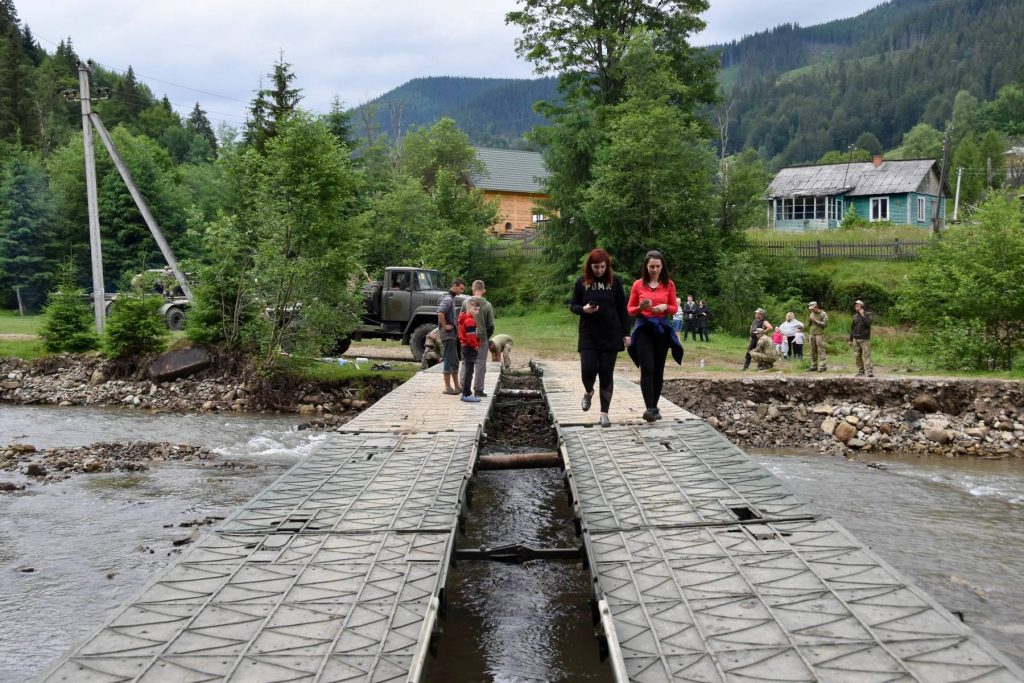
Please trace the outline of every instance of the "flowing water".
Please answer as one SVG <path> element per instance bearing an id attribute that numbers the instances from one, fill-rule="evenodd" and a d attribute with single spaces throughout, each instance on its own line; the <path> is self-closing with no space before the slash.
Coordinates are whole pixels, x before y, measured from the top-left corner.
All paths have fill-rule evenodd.
<path id="1" fill-rule="evenodd" d="M 164 463 L 145 472 L 80 475 L 56 484 L 30 486 L 26 491 L 0 495 L 0 681 L 22 681 L 38 675 L 162 570 L 175 556 L 172 542 L 191 533 L 177 524 L 208 516 L 222 516 L 255 494 L 324 438 L 323 434 L 295 430 L 296 419 L 282 416 L 194 415 L 148 414 L 135 410 L 0 406 L 0 443 L 31 443 L 40 448 L 135 440 L 184 442 L 217 448 L 220 458 L 258 464 L 258 468 L 226 470 L 199 463 Z M 806 454 L 758 453 L 753 457 L 839 522 L 943 605 L 955 611 L 997 647 L 1024 666 L 1024 494 L 1024 461 L 902 457 L 882 459 L 884 470 L 836 457 Z M 462 561 L 449 571 L 448 609 L 437 659 L 427 664 L 426 679 L 517 681 L 552 680 L 610 680 L 607 668 L 599 660 L 590 617 L 588 576 L 573 561 L 533 561 L 520 565 Z M 553 470 L 478 473 L 461 548 L 521 541 L 541 548 L 576 545 L 560 473 Z"/>

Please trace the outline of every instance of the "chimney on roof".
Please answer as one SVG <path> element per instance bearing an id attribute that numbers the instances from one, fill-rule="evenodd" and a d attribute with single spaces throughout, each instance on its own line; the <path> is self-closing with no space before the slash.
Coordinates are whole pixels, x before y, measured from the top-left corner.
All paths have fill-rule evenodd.
<path id="1" fill-rule="evenodd" d="M 873 166 L 876 168 L 880 167 L 884 157 L 880 154 L 877 155 L 873 155 L 872 160 Z"/>

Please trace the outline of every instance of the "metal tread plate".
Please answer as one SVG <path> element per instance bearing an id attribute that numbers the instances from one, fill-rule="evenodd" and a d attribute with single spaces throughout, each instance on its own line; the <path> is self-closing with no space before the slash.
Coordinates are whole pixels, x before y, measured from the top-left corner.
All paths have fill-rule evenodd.
<path id="1" fill-rule="evenodd" d="M 802 498 L 788 491 L 782 482 L 702 421 L 662 422 L 646 425 L 614 425 L 610 428 L 567 428 L 560 430 L 571 490 L 582 527 L 593 531 L 656 526 L 686 526 L 733 523 L 745 519 L 792 519 L 813 517 L 816 513 Z"/>
<path id="2" fill-rule="evenodd" d="M 553 370 L 545 366 L 542 378 L 544 394 L 555 422 L 561 426 L 582 425 L 597 425 L 599 418 L 599 399 L 595 391 L 591 409 L 585 413 L 581 408 L 582 386 L 578 376 L 568 377 L 560 368 Z M 614 377 L 615 388 L 609 414 L 611 421 L 617 424 L 636 424 L 644 422 L 642 416 L 646 409 L 639 386 L 629 380 L 619 376 Z M 659 404 L 664 419 L 673 420 L 701 420 L 698 416 L 677 406 L 666 399 L 662 399 Z"/>
<path id="3" fill-rule="evenodd" d="M 609 605 L 623 662 L 631 681 L 1021 681 L 1024 674 L 1012 663 L 862 545 L 838 524 L 828 519 L 738 526 L 677 529 L 638 529 L 584 534 L 597 596 Z"/>
<path id="4" fill-rule="evenodd" d="M 47 681 L 249 681 L 253 680 L 324 681 L 405 681 L 429 637 L 436 598 L 443 586 L 453 541 L 451 534 L 413 534 L 384 532 L 375 534 L 305 536 L 284 534 L 262 537 L 240 537 L 214 533 L 206 537 L 85 642 L 70 653 L 43 678 Z"/>
<path id="5" fill-rule="evenodd" d="M 330 435 L 326 443 L 305 460 L 295 465 L 270 486 L 224 520 L 217 528 L 221 532 L 262 534 L 283 531 L 294 533 L 354 533 L 382 530 L 445 530 L 453 528 L 461 510 L 466 482 L 471 473 L 477 447 L 475 435 L 459 432 L 437 434 L 336 433 Z"/>
<path id="6" fill-rule="evenodd" d="M 443 380 L 438 372 L 419 372 L 376 402 L 373 406 L 343 426 L 343 432 L 372 431 L 393 433 L 440 432 L 450 431 L 478 433 L 489 412 L 499 375 L 500 363 L 488 363 L 488 371 L 485 377 L 484 389 L 488 396 L 482 398 L 479 403 L 468 403 L 460 400 L 460 396 L 443 394 Z"/>

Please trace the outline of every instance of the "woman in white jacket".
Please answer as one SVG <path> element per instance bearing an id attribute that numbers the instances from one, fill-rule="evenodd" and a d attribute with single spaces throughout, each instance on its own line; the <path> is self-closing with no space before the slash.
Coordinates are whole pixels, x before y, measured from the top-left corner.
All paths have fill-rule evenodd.
<path id="1" fill-rule="evenodd" d="M 784 338 L 786 345 L 786 350 L 785 357 L 792 358 L 793 352 L 794 337 L 795 337 L 798 325 L 802 325 L 801 321 L 796 319 L 794 313 L 791 311 L 787 312 L 785 321 L 779 325 L 779 330 Z"/>

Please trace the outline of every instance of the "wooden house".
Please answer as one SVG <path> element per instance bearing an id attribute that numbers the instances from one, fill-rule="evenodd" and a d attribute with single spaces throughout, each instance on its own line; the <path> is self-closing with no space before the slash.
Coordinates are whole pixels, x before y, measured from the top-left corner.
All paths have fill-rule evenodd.
<path id="1" fill-rule="evenodd" d="M 472 184 L 483 191 L 486 199 L 499 202 L 499 220 L 490 228 L 493 233 L 502 236 L 520 236 L 525 232 L 534 231 L 545 218 L 537 204 L 548 197 L 544 190 L 544 182 L 549 175 L 540 153 L 525 151 L 486 148 L 474 148 L 477 156 L 484 166 L 484 172 L 470 176 Z"/>
<path id="2" fill-rule="evenodd" d="M 780 231 L 816 231 L 839 227 L 848 211 L 855 210 L 858 216 L 871 222 L 885 222 L 929 228 L 933 219 L 940 183 L 937 163 L 933 160 L 884 160 L 877 155 L 872 161 L 821 165 L 791 167 L 780 170 L 770 185 L 767 194 L 769 226 Z M 945 218 L 946 199 L 940 208 L 940 218 Z"/>

